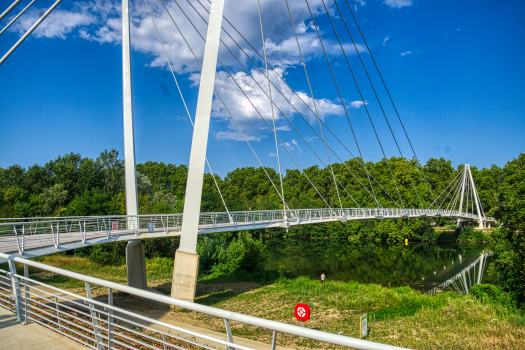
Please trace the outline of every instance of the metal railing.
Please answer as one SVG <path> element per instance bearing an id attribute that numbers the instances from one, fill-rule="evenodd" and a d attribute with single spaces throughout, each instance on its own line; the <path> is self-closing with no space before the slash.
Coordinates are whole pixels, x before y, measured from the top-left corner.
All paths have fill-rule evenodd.
<path id="1" fill-rule="evenodd" d="M 0 253 L 0 257 L 8 261 L 8 271 L 0 269 L 0 306 L 17 314 L 18 323 L 34 322 L 51 329 L 88 347 L 99 350 L 108 349 L 212 349 L 219 347 L 230 349 L 249 350 L 253 348 L 234 343 L 230 325 L 231 321 L 271 330 L 273 335 L 271 349 L 275 350 L 278 333 L 283 333 L 331 344 L 361 349 L 393 350 L 403 348 L 349 337 L 250 316 L 189 302 L 72 272 L 40 263 Z M 227 340 L 221 339 L 159 321 L 113 305 L 113 297 L 115 290 L 166 305 L 174 306 L 223 319 L 225 324 Z M 84 282 L 86 292 L 85 296 L 63 290 L 30 278 L 28 272 L 28 266 Z M 92 285 L 108 288 L 107 302 L 93 299 Z M 23 265 L 24 275 L 18 274 L 15 267 L 15 262 Z"/>
<path id="2" fill-rule="evenodd" d="M 26 250 L 50 246 L 58 248 L 61 244 L 80 241 L 84 244 L 88 240 L 128 235 L 128 240 L 135 237 L 146 238 L 148 234 L 157 233 L 166 234 L 179 232 L 182 225 L 182 214 L 153 214 L 132 216 L 122 215 L 78 217 L 27 218 L 23 220 L 14 218 L 10 219 L 0 219 L 0 252 L 10 252 L 17 251 L 22 255 Z M 400 218 L 434 216 L 445 216 L 476 220 L 478 216 L 473 214 L 441 209 L 410 209 L 388 208 L 350 208 L 336 209 L 324 208 L 322 209 L 293 209 L 284 211 L 280 210 L 247 211 L 237 212 L 201 213 L 199 219 L 199 230 L 208 233 L 218 229 L 234 231 L 253 228 L 274 227 L 287 227 L 295 225 L 325 222 L 369 219 Z M 484 220 L 493 220 L 493 218 L 484 218 Z"/>

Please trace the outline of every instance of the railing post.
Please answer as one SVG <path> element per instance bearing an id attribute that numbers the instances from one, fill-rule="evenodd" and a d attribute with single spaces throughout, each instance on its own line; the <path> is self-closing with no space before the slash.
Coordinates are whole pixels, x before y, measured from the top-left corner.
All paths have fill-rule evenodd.
<path id="1" fill-rule="evenodd" d="M 110 349 L 114 347 L 114 343 L 113 338 L 114 340 L 113 327 L 113 309 L 109 308 L 107 309 L 108 313 L 108 349 Z M 113 292 L 112 288 L 108 288 L 108 304 L 109 306 L 113 306 Z M 165 348 L 165 338 L 163 338 L 164 346 Z"/>
<path id="2" fill-rule="evenodd" d="M 97 345 L 97 349 L 100 350 L 104 350 L 105 348 L 102 342 L 102 338 L 99 326 L 99 323 L 97 319 L 96 311 L 95 307 L 93 303 L 88 303 L 89 308 L 93 327 L 94 331 L 95 339 Z M 92 300 L 93 299 L 89 283 L 85 281 L 85 286 L 87 294 L 87 298 Z"/>
<path id="3" fill-rule="evenodd" d="M 22 313 L 23 306 L 21 298 L 20 286 L 18 278 L 16 276 L 16 271 L 15 262 L 12 260 L 8 260 L 9 269 L 10 273 L 11 280 L 13 292 L 15 307 L 16 309 L 17 319 L 19 323 L 24 323 L 25 321 L 24 313 Z"/>
<path id="4" fill-rule="evenodd" d="M 273 331 L 272 344 L 271 350 L 275 350 L 276 348 L 277 332 L 278 331 Z"/>
<path id="5" fill-rule="evenodd" d="M 61 322 L 59 306 L 58 301 L 58 297 L 56 296 L 54 297 L 55 301 L 55 306 L 57 318 L 58 328 L 60 334 L 61 331 Z"/>
<path id="6" fill-rule="evenodd" d="M 230 324 L 228 319 L 224 319 L 225 323 L 225 326 L 228 339 L 229 342 L 232 343 L 234 342 L 231 330 Z M 226 350 L 234 350 L 234 348 L 230 347 L 226 347 Z"/>
<path id="7" fill-rule="evenodd" d="M 25 309 L 24 316 L 24 324 L 27 324 L 31 322 L 28 320 L 28 316 L 30 312 L 30 302 L 27 301 L 30 299 L 29 284 L 28 286 L 29 283 L 26 279 L 24 282 L 24 311 Z M 29 278 L 28 266 L 24 264 L 24 277 Z"/>

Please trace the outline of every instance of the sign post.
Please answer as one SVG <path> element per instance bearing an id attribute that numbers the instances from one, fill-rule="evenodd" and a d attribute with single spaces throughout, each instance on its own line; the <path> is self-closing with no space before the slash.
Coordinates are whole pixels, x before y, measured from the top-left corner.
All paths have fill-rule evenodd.
<path id="1" fill-rule="evenodd" d="M 360 317 L 360 338 L 366 337 L 367 335 L 367 314 L 366 314 Z"/>
<path id="2" fill-rule="evenodd" d="M 297 320 L 302 321 L 304 328 L 304 322 L 308 320 L 310 317 L 310 308 L 308 305 L 298 303 L 295 307 L 295 316 Z"/>

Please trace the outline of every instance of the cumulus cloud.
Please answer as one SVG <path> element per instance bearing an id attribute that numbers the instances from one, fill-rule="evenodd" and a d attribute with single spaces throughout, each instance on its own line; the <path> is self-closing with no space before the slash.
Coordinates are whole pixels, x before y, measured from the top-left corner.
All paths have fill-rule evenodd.
<path id="1" fill-rule="evenodd" d="M 367 106 L 368 104 L 368 102 L 363 103 L 362 101 L 352 101 L 350 104 L 351 107 L 357 109 L 358 109 L 362 106 L 366 104 Z"/>
<path id="2" fill-rule="evenodd" d="M 65 39 L 67 35 L 72 35 L 88 40 L 104 43 L 119 44 L 121 40 L 121 3 L 116 0 L 94 0 L 70 4 L 61 4 L 40 26 L 33 34 L 38 37 L 59 38 Z M 285 3 L 279 0 L 268 0 L 261 3 L 268 58 L 274 66 L 286 67 L 300 63 L 299 53 Z M 200 71 L 200 67 L 160 1 L 147 1 L 173 67 L 177 73 L 191 73 Z M 207 26 L 203 19 L 208 19 L 208 14 L 204 8 L 211 8 L 207 0 L 192 0 L 191 5 L 186 1 L 164 1 L 170 13 L 198 58 L 203 57 L 204 43 L 200 35 L 206 36 Z M 150 63 L 151 67 L 168 67 L 144 1 L 131 1 L 131 41 L 133 49 L 152 56 Z M 225 4 L 224 14 L 252 45 L 262 53 L 262 47 L 258 9 L 256 3 L 245 1 L 236 2 L 232 1 Z M 312 24 L 309 11 L 303 2 L 290 2 L 290 7 L 303 53 L 308 61 L 322 56 L 320 44 Z M 45 8 L 34 8 L 22 17 L 10 30 L 24 32 L 36 21 Z M 228 23 L 223 22 L 224 27 L 241 46 L 246 51 L 250 53 L 255 61 L 261 64 L 261 59 Z M 339 44 L 330 38 L 323 38 L 326 50 L 331 55 L 342 55 Z M 309 0 L 314 16 L 325 16 L 321 0 Z M 229 36 L 222 32 L 221 37 L 238 57 L 242 57 L 240 50 Z M 235 59 L 221 46 L 219 57 L 227 65 L 237 64 Z M 345 44 L 344 48 L 347 54 L 354 54 L 355 50 L 352 45 Z M 366 52 L 366 48 L 358 45 L 359 52 Z M 244 57 L 240 59 L 246 62 L 248 58 Z M 328 10 L 333 10 L 333 3 Z"/>
<path id="3" fill-rule="evenodd" d="M 411 51 L 407 51 L 402 53 L 401 52 L 401 56 L 404 56 L 412 54 L 412 52 Z"/>
<path id="4" fill-rule="evenodd" d="M 302 149 L 299 145 L 297 141 L 294 139 L 290 142 L 284 142 L 281 144 L 278 145 L 282 148 L 286 148 L 286 150 L 283 150 L 285 153 L 287 149 L 289 152 L 295 151 L 295 153 L 300 154 L 302 154 Z M 271 151 L 269 155 L 273 157 L 275 157 L 277 156 L 276 152 Z"/>
<path id="5" fill-rule="evenodd" d="M 384 0 L 384 4 L 385 4 L 390 7 L 394 8 L 398 8 L 407 7 L 412 5 L 412 0 Z"/>
<path id="6" fill-rule="evenodd" d="M 216 75 L 215 86 L 222 99 L 228 107 L 229 111 L 245 134 L 251 137 L 260 137 L 261 131 L 265 130 L 271 132 L 266 123 L 272 128 L 272 113 L 268 93 L 266 76 L 254 68 L 251 72 L 253 79 L 243 71 L 232 74 L 233 80 L 225 71 L 218 71 Z M 288 123 L 279 112 L 278 108 L 291 120 L 296 113 L 295 108 L 312 123 L 317 119 L 308 106 L 313 110 L 313 102 L 310 96 L 303 92 L 298 92 L 299 97 L 281 80 L 277 78 L 275 72 L 269 72 L 273 82 L 282 93 L 282 95 L 272 86 L 272 93 L 274 104 L 274 115 L 278 131 L 286 131 L 290 130 Z M 329 116 L 340 115 L 344 113 L 342 106 L 326 99 L 315 99 L 319 115 L 323 120 Z M 215 98 L 212 105 L 212 116 L 228 122 L 228 130 L 235 133 L 237 128 L 221 101 Z M 241 141 L 244 140 L 233 133 L 217 134 L 217 138 Z M 194 74 L 190 77 L 196 85 L 200 78 L 200 74 Z M 282 76 L 286 72 L 280 68 L 279 72 Z M 245 97 L 244 92 L 251 102 Z M 288 99 L 292 105 L 285 100 Z M 239 90 L 240 85 L 243 91 Z"/>
<path id="7" fill-rule="evenodd" d="M 57 9 L 48 16 L 38 27 L 34 32 L 33 35 L 38 38 L 42 37 L 49 38 L 56 38 L 65 39 L 67 34 L 71 33 L 75 28 L 83 26 L 88 26 L 96 22 L 96 18 L 93 16 L 79 9 L 72 11 L 66 11 Z M 43 13 L 44 12 L 35 8 L 26 12 L 26 14 L 13 24 L 10 30 L 23 34 L 40 18 Z"/>
<path id="8" fill-rule="evenodd" d="M 164 1 L 168 9 L 169 15 L 160 2 L 147 0 L 172 66 L 176 73 L 183 74 L 195 85 L 199 84 L 200 68 L 184 39 L 188 40 L 196 57 L 202 59 L 204 52 L 204 40 L 200 37 L 206 35 L 207 25 L 202 18 L 208 19 L 209 2 L 205 0 L 177 1 Z M 33 34 L 38 37 L 65 39 L 70 36 L 104 44 L 121 45 L 121 0 L 92 0 L 78 3 L 63 2 L 41 25 Z M 266 76 L 256 69 L 250 70 L 256 82 L 238 66 L 237 62 L 222 45 L 219 52 L 220 59 L 231 71 L 235 79 L 253 102 L 253 107 L 226 72 L 219 70 L 216 75 L 216 88 L 249 141 L 258 141 L 269 136 L 269 131 L 254 107 L 260 112 L 265 121 L 271 125 L 272 119 L 269 99 L 258 84 L 267 92 Z M 284 76 L 290 67 L 301 64 L 299 52 L 285 3 L 280 0 L 265 0 L 261 6 L 268 59 L 280 75 Z M 148 11 L 142 0 L 131 0 L 130 23 L 132 49 L 150 56 L 149 66 L 167 68 L 167 63 Z M 262 44 L 257 3 L 250 1 L 230 1 L 225 3 L 224 15 L 262 55 Z M 323 52 L 305 3 L 291 1 L 290 7 L 303 54 L 308 61 L 320 58 Z M 311 97 L 306 92 L 298 91 L 298 98 L 273 71 L 271 78 L 284 95 L 272 90 L 275 103 L 289 119 L 293 118 L 297 110 L 313 123 L 317 118 L 308 108 L 314 109 Z M 223 25 L 233 39 L 222 31 L 221 37 L 244 64 L 249 61 L 232 40 L 236 41 L 260 67 L 264 67 L 262 60 L 227 22 L 223 21 Z M 219 99 L 215 98 L 212 107 L 213 117 L 226 122 L 225 128 L 215 134 L 218 140 L 244 140 Z M 340 105 L 328 99 L 317 99 L 316 104 L 320 118 L 342 115 L 344 111 Z M 24 33 L 46 8 L 34 8 L 20 19 L 10 30 Z M 325 48 L 330 56 L 342 56 L 339 43 L 324 33 L 325 28 L 320 27 Z M 287 122 L 275 107 L 275 117 L 278 131 L 283 132 L 290 130 Z M 325 16 L 322 0 L 308 0 L 315 16 Z M 345 43 L 344 48 L 347 55 L 356 54 L 353 45 Z M 183 34 L 184 38 L 175 27 L 169 14 L 173 17 Z M 359 52 L 366 52 L 366 47 L 357 44 Z M 335 5 L 331 4 L 328 11 L 333 11 Z M 358 0 L 363 7 L 366 1 Z M 290 146 L 299 149 L 292 141 Z M 284 98 L 291 101 L 293 108 Z M 326 28 L 330 33 L 332 28 Z"/>

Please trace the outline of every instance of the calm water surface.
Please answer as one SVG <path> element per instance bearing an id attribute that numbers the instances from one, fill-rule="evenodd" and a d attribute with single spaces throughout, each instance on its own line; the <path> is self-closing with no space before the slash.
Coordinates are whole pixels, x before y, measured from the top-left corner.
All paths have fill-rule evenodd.
<path id="1" fill-rule="evenodd" d="M 492 256 L 485 256 L 482 266 L 480 262 L 480 255 L 489 251 L 491 247 L 481 245 L 470 247 L 459 246 L 455 243 L 433 243 L 411 242 L 407 245 L 398 243 L 372 242 L 361 242 L 353 243 L 337 240 L 296 238 L 292 239 L 278 238 L 269 238 L 264 241 L 268 244 L 268 255 L 267 268 L 286 271 L 313 278 L 318 278 L 324 272 L 329 280 L 352 281 L 363 283 L 375 283 L 383 285 L 400 286 L 410 286 L 415 289 L 423 291 L 429 291 L 445 282 L 455 280 L 455 285 L 461 288 L 461 281 L 457 281 L 457 276 L 463 274 L 473 282 L 481 276 L 481 282 L 498 285 L 500 280 L 498 274 L 490 274 L 488 270 L 493 259 Z M 453 283 L 447 289 L 455 289 Z M 482 267 L 480 275 L 480 264 Z"/>

